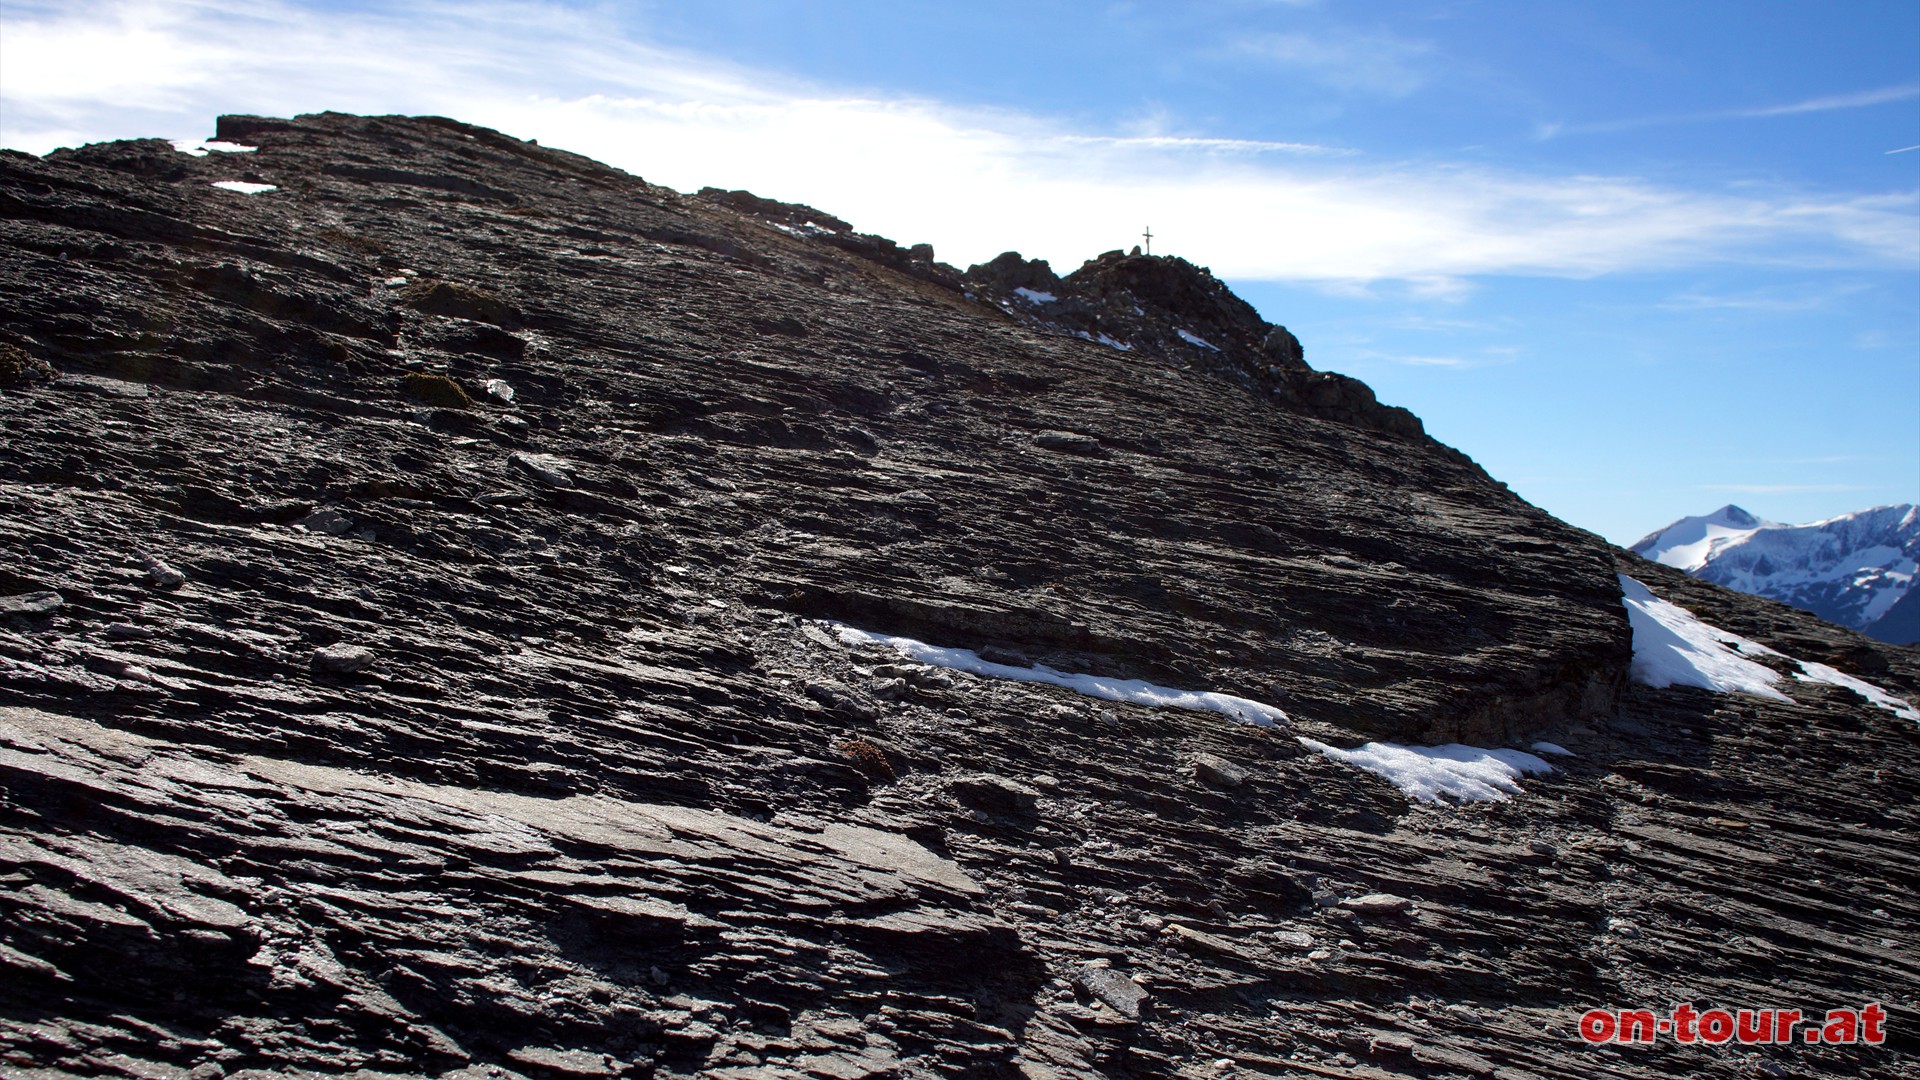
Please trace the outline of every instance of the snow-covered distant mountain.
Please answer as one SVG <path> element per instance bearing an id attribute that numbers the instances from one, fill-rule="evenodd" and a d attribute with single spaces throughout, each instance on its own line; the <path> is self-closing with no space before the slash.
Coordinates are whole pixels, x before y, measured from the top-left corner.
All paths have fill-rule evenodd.
<path id="1" fill-rule="evenodd" d="M 1631 549 L 1642 556 L 1730 588 L 1775 599 L 1890 643 L 1920 644 L 1920 592 L 1912 589 L 1920 561 L 1920 507 L 1907 504 L 1878 507 L 1809 524 L 1789 525 L 1762 520 L 1732 504 L 1704 516 L 1684 518 L 1640 540 Z"/>

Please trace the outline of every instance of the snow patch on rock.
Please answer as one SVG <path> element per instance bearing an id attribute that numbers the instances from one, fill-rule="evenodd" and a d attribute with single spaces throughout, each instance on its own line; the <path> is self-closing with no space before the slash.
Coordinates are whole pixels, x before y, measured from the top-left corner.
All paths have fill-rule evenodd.
<path id="1" fill-rule="evenodd" d="M 1517 781 L 1522 775 L 1550 773 L 1554 767 L 1541 758 L 1525 751 L 1502 748 L 1488 749 L 1459 744 L 1423 747 L 1373 742 L 1351 749 L 1342 749 L 1304 737 L 1297 737 L 1302 745 L 1329 758 L 1381 776 L 1416 801 L 1440 803 L 1446 795 L 1461 801 L 1501 801 L 1523 792 Z"/>
<path id="2" fill-rule="evenodd" d="M 1256 726 L 1275 726 L 1289 720 L 1283 710 L 1260 702 L 1216 692 L 1178 690 L 1140 680 L 1061 672 L 1041 664 L 1028 667 L 990 662 L 971 650 L 935 646 L 910 638 L 877 634 L 831 621 L 822 623 L 846 645 L 883 645 L 919 662 L 987 677 L 1060 686 L 1093 698 L 1156 707 L 1168 707 L 1217 712 Z"/>
<path id="3" fill-rule="evenodd" d="M 1797 665 L 1793 678 L 1799 681 L 1843 687 L 1899 717 L 1920 723 L 1920 709 L 1879 687 L 1824 664 L 1796 659 L 1762 645 L 1705 623 L 1688 611 L 1656 597 L 1644 584 L 1627 575 L 1619 576 L 1633 634 L 1632 678 L 1657 689 L 1679 684 L 1723 692 L 1747 693 L 1779 701 L 1793 700 L 1777 688 L 1783 676 L 1749 657 L 1775 657 Z"/>

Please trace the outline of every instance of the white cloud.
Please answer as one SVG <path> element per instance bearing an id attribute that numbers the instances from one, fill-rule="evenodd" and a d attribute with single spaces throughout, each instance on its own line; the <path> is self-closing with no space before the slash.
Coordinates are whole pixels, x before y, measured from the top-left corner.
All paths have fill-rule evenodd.
<path id="1" fill-rule="evenodd" d="M 942 258 L 963 265 L 1014 247 L 1067 269 L 1094 253 L 1131 244 L 1142 223 L 1152 223 L 1159 245 L 1233 279 L 1334 283 L 1401 282 L 1398 291 L 1424 299 L 1459 297 L 1472 276 L 1504 274 L 1586 275 L 1743 261 L 1814 265 L 1909 265 L 1920 257 L 1915 196 L 1690 191 L 1628 177 L 1558 176 L 1443 165 L 1382 163 L 1321 146 L 1153 132 L 1126 134 L 1080 131 L 1042 115 L 846 93 L 650 45 L 606 11 L 505 0 L 452 1 L 321 12 L 282 0 L 103 0 L 91 4 L 10 3 L 0 49 L 0 143 L 36 152 L 84 140 L 138 136 L 205 137 L 219 112 L 341 112 L 445 114 L 586 154 L 682 190 L 712 184 L 810 204 L 904 243 L 932 241 Z M 1374 86 L 1390 90 L 1420 50 L 1376 41 Z M 1359 63 L 1367 42 L 1351 38 L 1334 54 Z"/>

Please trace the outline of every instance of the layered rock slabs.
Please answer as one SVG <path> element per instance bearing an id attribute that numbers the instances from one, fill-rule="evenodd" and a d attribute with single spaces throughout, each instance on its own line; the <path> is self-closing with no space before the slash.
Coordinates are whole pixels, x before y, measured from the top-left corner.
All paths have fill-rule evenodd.
<path id="1" fill-rule="evenodd" d="M 5 158 L 0 190 L 10 242 L 8 339 L 75 378 L 127 379 L 167 396 L 168 424 L 209 422 L 245 401 L 256 425 L 319 424 L 286 460 L 245 439 L 212 470 L 90 437 L 84 467 L 65 470 L 73 446 L 35 437 L 9 450 L 12 483 L 128 481 L 118 497 L 228 524 L 318 507 L 416 519 L 386 540 L 411 555 L 486 561 L 497 554 L 467 541 L 435 548 L 449 517 L 520 490 L 568 506 L 562 521 L 595 556 L 616 545 L 649 552 L 627 575 L 637 589 L 669 563 L 715 594 L 952 646 L 1010 646 L 1066 669 L 1147 678 L 1247 696 L 1368 735 L 1493 742 L 1612 705 L 1626 666 L 1628 641 L 1604 545 L 1525 504 L 1460 456 L 1421 435 L 1328 418 L 1347 414 L 1201 365 L 1207 351 L 1119 350 L 1025 322 L 966 297 L 939 273 L 907 274 L 804 212 L 770 216 L 767 200 L 684 197 L 584 159 L 448 121 L 325 115 L 287 121 L 224 117 L 218 138 L 258 150 L 191 157 L 158 140 Z M 1088 269 L 1086 296 L 1137 323 L 1135 308 L 1189 321 L 1233 346 L 1256 317 L 1208 275 L 1176 259 L 1131 260 L 1114 253 Z M 98 400 L 67 390 L 40 399 L 83 429 Z M 466 386 L 477 408 L 418 397 L 432 375 Z M 224 178 L 275 186 L 256 195 L 213 187 Z M 510 406 L 482 390 L 496 378 L 516 390 Z M 532 453 L 549 468 L 499 476 Z M 165 425 L 128 419 L 136 443 Z M 1296 356 L 1271 365 L 1282 376 L 1306 370 Z M 403 430 L 368 446 L 354 434 Z"/>
<path id="2" fill-rule="evenodd" d="M 192 996 L 192 1016 L 236 1012 L 306 1018 L 317 1055 L 351 1063 L 351 1051 L 324 1047 L 327 1036 L 385 1046 L 387 1063 L 451 1069 L 473 1058 L 592 1052 L 565 1072 L 611 1073 L 600 1054 L 698 1065 L 718 1036 L 700 1007 L 672 993 L 689 968 L 745 991 L 764 1013 L 790 1025 L 810 1001 L 846 1001 L 892 974 L 978 989 L 976 963 L 998 968 L 1013 990 L 1024 972 L 1014 931 L 981 906 L 982 887 L 955 865 L 900 834 L 807 818 L 776 825 L 726 813 L 595 794 L 555 798 L 413 781 L 276 757 L 213 755 L 35 709 L 0 708 L 0 770 L 11 800 L 61 813 L 41 831 L 0 835 L 11 976 L 51 1008 L 67 988 L 107 985 L 126 995 Z M 972 1036 L 1005 1057 L 1005 1033 L 982 1029 Z M 965 1044 L 944 1047 L 943 1058 L 969 1060 Z"/>
<path id="3" fill-rule="evenodd" d="M 1315 395 L 1298 357 L 1184 262 L 1098 259 L 1083 301 L 1115 304 L 1126 350 L 1002 308 L 950 267 L 781 203 L 677 194 L 585 159 L 446 120 L 331 116 L 221 119 L 222 149 L 195 156 L 156 139 L 0 159 L 1 341 L 26 357 L 0 396 L 0 677 L 4 722 L 7 1065 L 134 1075 L 184 1068 L 513 1069 L 528 1075 L 969 1075 L 1113 1068 L 1154 1075 L 1207 1046 L 1271 1041 L 1265 1022 L 1241 1029 L 1235 994 L 1380 994 L 1442 930 L 1384 929 L 1351 968 L 1320 972 L 1283 943 L 1233 946 L 1284 974 L 1239 984 L 1190 954 L 1329 892 L 1408 888 L 1327 852 L 1348 842 L 1389 864 L 1378 835 L 1404 807 L 1388 788 L 1216 714 L 1097 705 L 1057 687 L 962 682 L 847 649 L 819 619 L 1073 672 L 1239 696 L 1282 708 L 1319 739 L 1505 742 L 1614 708 L 1630 643 L 1609 552 L 1354 394 Z M 1125 965 L 1147 909 L 1185 919 L 1156 994 L 1187 1017 L 1156 1021 Z M 1548 949 L 1472 976 L 1505 994 L 1557 995 L 1578 951 L 1562 933 Z M 1188 783 L 1198 753 L 1257 769 L 1227 794 Z M 1497 943 L 1509 889 L 1454 942 Z M 1343 1055 L 1331 1003 L 1306 1043 Z M 1589 917 L 1541 897 L 1558 926 Z"/>

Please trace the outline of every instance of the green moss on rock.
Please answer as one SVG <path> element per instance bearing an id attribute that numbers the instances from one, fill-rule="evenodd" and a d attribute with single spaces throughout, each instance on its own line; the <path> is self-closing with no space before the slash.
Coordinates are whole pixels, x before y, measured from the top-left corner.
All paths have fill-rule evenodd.
<path id="1" fill-rule="evenodd" d="M 423 404 L 436 407 L 454 409 L 466 409 L 473 405 L 472 399 L 458 383 L 448 376 L 415 373 L 403 376 L 400 381 L 401 392 L 410 398 Z"/>

